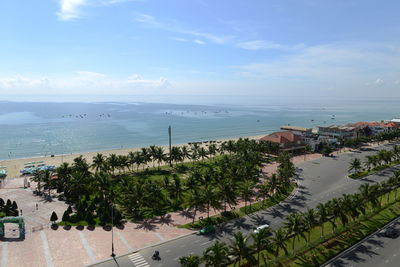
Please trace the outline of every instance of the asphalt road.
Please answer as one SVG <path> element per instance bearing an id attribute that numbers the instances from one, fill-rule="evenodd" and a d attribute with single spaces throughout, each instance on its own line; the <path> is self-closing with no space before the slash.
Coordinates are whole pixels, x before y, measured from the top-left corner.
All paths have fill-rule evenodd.
<path id="1" fill-rule="evenodd" d="M 244 234 L 252 233 L 255 227 L 264 224 L 268 224 L 274 229 L 279 228 L 288 214 L 297 211 L 303 211 L 309 208 L 314 207 L 321 202 L 323 203 L 335 197 L 340 197 L 343 193 L 350 194 L 356 192 L 362 183 L 373 183 L 388 178 L 393 173 L 392 170 L 385 170 L 362 179 L 356 180 L 345 178 L 348 173 L 349 162 L 355 158 L 359 158 L 363 161 L 365 156 L 374 154 L 379 149 L 390 149 L 391 145 L 385 145 L 380 147 L 358 152 L 343 153 L 333 158 L 326 157 L 305 162 L 300 162 L 296 164 L 298 174 L 297 181 L 299 185 L 296 194 L 292 197 L 271 208 L 230 222 L 217 228 L 216 232 L 212 235 L 206 236 L 202 236 L 194 234 L 172 241 L 151 247 L 143 249 L 133 255 L 128 255 L 94 265 L 95 267 L 135 266 L 139 267 L 156 266 L 179 266 L 179 257 L 194 254 L 202 255 L 204 249 L 211 245 L 216 240 L 220 240 L 229 244 L 229 240 L 234 232 L 240 231 Z M 151 257 L 155 250 L 160 251 L 161 261 L 153 261 Z"/>

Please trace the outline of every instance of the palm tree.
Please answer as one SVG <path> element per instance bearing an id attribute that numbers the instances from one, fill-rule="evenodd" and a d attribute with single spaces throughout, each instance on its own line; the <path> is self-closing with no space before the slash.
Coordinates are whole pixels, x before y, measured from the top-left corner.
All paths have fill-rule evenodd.
<path id="1" fill-rule="evenodd" d="M 170 155 L 171 161 L 177 163 L 179 161 L 181 161 L 182 157 L 181 151 L 179 147 L 173 146 L 171 149 L 171 153 Z"/>
<path id="2" fill-rule="evenodd" d="M 218 151 L 217 146 L 214 144 L 210 144 L 208 148 L 208 154 L 212 156 L 215 156 Z"/>
<path id="3" fill-rule="evenodd" d="M 154 165 L 157 155 L 156 156 L 157 152 L 157 149 L 155 145 L 151 145 L 149 148 L 148 152 L 149 152 L 153 165 L 153 169 L 155 167 Z"/>
<path id="4" fill-rule="evenodd" d="M 190 255 L 192 256 L 183 257 L 179 258 L 179 261 L 182 267 L 196 267 L 200 266 L 200 259 L 198 255 Z"/>
<path id="5" fill-rule="evenodd" d="M 105 157 L 101 153 L 97 153 L 93 158 L 93 162 L 92 167 L 93 169 L 94 167 L 96 172 L 102 169 L 105 161 Z"/>
<path id="6" fill-rule="evenodd" d="M 307 245 L 311 244 L 310 243 L 311 231 L 315 225 L 317 221 L 316 217 L 316 213 L 315 213 L 314 209 L 310 208 L 312 209 L 307 209 L 307 211 L 304 215 L 304 220 L 308 233 Z"/>
<path id="7" fill-rule="evenodd" d="M 178 174 L 173 174 L 173 182 L 170 188 L 173 190 L 173 193 L 175 201 L 175 206 L 179 202 L 183 193 L 183 188 L 181 184 L 181 179 L 176 175 Z"/>
<path id="8" fill-rule="evenodd" d="M 47 169 L 46 170 L 40 171 L 40 172 L 42 176 L 42 181 L 44 182 L 45 186 L 48 190 L 48 197 L 50 197 L 50 191 L 53 183 L 51 179 L 53 172 Z"/>
<path id="9" fill-rule="evenodd" d="M 182 163 L 185 159 L 189 159 L 191 158 L 191 154 L 187 146 L 185 145 L 181 147 L 182 159 Z"/>
<path id="10" fill-rule="evenodd" d="M 303 234 L 304 222 L 302 217 L 297 213 L 292 213 L 287 217 L 285 218 L 286 222 L 285 223 L 285 228 L 289 231 L 287 232 L 293 236 L 292 243 L 292 255 L 294 255 L 295 247 L 295 239 L 297 235 L 301 235 L 304 236 Z"/>
<path id="11" fill-rule="evenodd" d="M 368 170 L 369 171 L 371 167 L 372 166 L 373 166 L 375 161 L 375 157 L 372 155 L 368 155 L 370 156 L 366 156 L 366 160 L 365 160 L 364 164 Z"/>
<path id="12" fill-rule="evenodd" d="M 224 243 L 217 240 L 216 240 L 214 244 L 206 249 L 203 254 L 202 260 L 204 261 L 206 266 L 220 267 L 227 266 L 228 266 L 230 262 L 229 255 L 229 250 L 228 246 Z"/>
<path id="13" fill-rule="evenodd" d="M 320 203 L 316 206 L 318 213 L 318 222 L 321 226 L 321 237 L 324 237 L 324 224 L 328 219 L 328 210 L 326 205 L 322 203 Z"/>
<path id="14" fill-rule="evenodd" d="M 144 168 L 151 159 L 151 156 L 148 148 L 141 148 L 141 163 L 145 164 L 144 165 L 143 168 L 144 170 Z"/>
<path id="15" fill-rule="evenodd" d="M 257 187 L 258 191 L 257 200 L 260 198 L 262 198 L 262 205 L 264 206 L 265 199 L 268 197 L 269 197 L 271 190 L 270 192 L 270 187 L 269 183 L 265 182 L 265 183 L 258 184 Z"/>
<path id="16" fill-rule="evenodd" d="M 158 163 L 158 168 L 160 168 L 161 162 L 164 161 L 166 156 L 162 147 L 156 147 L 156 150 L 154 156 Z"/>
<path id="17" fill-rule="evenodd" d="M 277 259 L 279 255 L 279 253 L 281 249 L 284 250 L 285 254 L 287 255 L 288 253 L 285 242 L 287 237 L 287 232 L 281 227 L 277 230 L 273 230 L 273 235 L 271 238 L 272 244 L 274 245 L 275 263 L 277 262 Z"/>
<path id="18" fill-rule="evenodd" d="M 236 205 L 237 203 L 236 198 L 237 200 L 236 186 L 234 182 L 229 178 L 225 178 L 218 183 L 219 188 L 220 200 L 221 198 L 224 202 L 224 210 L 226 213 L 227 209 L 227 205 L 228 203 L 231 208 L 232 205 Z"/>
<path id="19" fill-rule="evenodd" d="M 117 168 L 118 164 L 118 158 L 116 154 L 110 154 L 110 155 L 107 160 L 108 164 L 109 163 L 111 170 L 114 176 L 115 172 L 115 168 Z"/>
<path id="20" fill-rule="evenodd" d="M 348 168 L 349 172 L 353 170 L 356 172 L 354 173 L 358 173 L 361 168 L 361 161 L 357 158 L 356 158 L 350 163 L 349 170 Z"/>
<path id="21" fill-rule="evenodd" d="M 198 190 L 194 189 L 192 190 L 191 190 L 189 202 L 189 207 L 194 208 L 193 220 L 192 223 L 196 222 L 195 221 L 197 210 L 204 205 L 204 200 L 203 196 Z"/>
<path id="22" fill-rule="evenodd" d="M 218 194 L 213 186 L 209 185 L 204 189 L 203 194 L 203 200 L 204 202 L 207 206 L 207 218 L 209 218 L 210 206 L 214 208 L 215 209 L 220 207 L 220 202 L 217 196 L 218 196 Z"/>
<path id="23" fill-rule="evenodd" d="M 247 259 L 247 260 L 250 264 L 255 263 L 255 260 L 253 254 L 252 256 L 252 251 L 251 247 L 247 244 L 249 239 L 249 237 L 242 234 L 242 232 L 236 232 L 231 240 L 230 250 L 230 254 L 235 257 L 235 264 L 238 263 L 240 267 L 241 261 L 243 259 Z"/>
<path id="24" fill-rule="evenodd" d="M 247 201 L 250 201 L 250 210 L 251 208 L 251 201 L 252 197 L 254 194 L 253 186 L 254 186 L 252 182 L 251 181 L 247 181 L 247 182 L 241 184 L 240 189 L 241 194 L 243 199 L 244 199 L 245 203 L 245 214 L 247 211 Z"/>
<path id="25" fill-rule="evenodd" d="M 199 157 L 204 161 L 205 158 L 208 158 L 208 154 L 207 150 L 203 147 L 200 147 L 198 151 Z"/>
<path id="26" fill-rule="evenodd" d="M 260 252 L 265 249 L 269 249 L 270 243 L 270 239 L 268 238 L 270 234 L 270 229 L 268 228 L 262 228 L 256 233 L 254 233 L 250 236 L 253 238 L 254 242 L 254 246 L 257 252 L 257 266 L 260 266 Z"/>
<path id="27" fill-rule="evenodd" d="M 37 170 L 32 174 L 34 174 L 32 178 L 31 179 L 35 182 L 37 183 L 37 190 L 40 195 L 41 185 L 42 178 L 41 171 Z"/>

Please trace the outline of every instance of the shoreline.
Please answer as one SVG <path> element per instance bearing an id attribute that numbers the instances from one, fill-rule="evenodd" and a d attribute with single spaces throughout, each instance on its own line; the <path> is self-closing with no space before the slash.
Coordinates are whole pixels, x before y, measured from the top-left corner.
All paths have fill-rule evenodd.
<path id="1" fill-rule="evenodd" d="M 53 165 L 60 166 L 64 162 L 71 164 L 75 158 L 82 155 L 84 159 L 86 159 L 90 165 L 94 156 L 99 153 L 103 154 L 104 156 L 108 156 L 111 154 L 122 155 L 126 155 L 130 152 L 140 151 L 142 147 L 132 147 L 130 148 L 124 148 L 86 152 L 69 154 L 55 155 L 52 158 L 51 155 L 46 156 L 32 157 L 3 160 L 0 161 L 0 165 L 7 167 L 8 172 L 5 180 L 15 178 L 21 177 L 20 172 L 18 172 L 24 168 L 24 162 L 35 161 L 43 161 L 47 165 Z M 263 135 L 234 137 L 232 138 L 217 139 L 214 141 L 221 142 L 232 140 L 236 141 L 240 138 L 258 139 L 266 135 L 267 133 Z M 189 144 L 187 143 L 183 144 L 173 144 L 172 146 L 182 147 Z M 167 152 L 169 145 L 162 145 L 161 147 Z"/>

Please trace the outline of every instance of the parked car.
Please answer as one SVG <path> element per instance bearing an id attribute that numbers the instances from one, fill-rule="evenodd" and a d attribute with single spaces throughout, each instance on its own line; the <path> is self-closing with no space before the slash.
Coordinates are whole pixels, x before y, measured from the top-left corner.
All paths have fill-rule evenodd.
<path id="1" fill-rule="evenodd" d="M 213 225 L 207 225 L 200 230 L 200 234 L 203 235 L 211 233 L 215 231 L 215 229 Z"/>
<path id="2" fill-rule="evenodd" d="M 254 231 L 254 233 L 258 233 L 261 229 L 268 228 L 269 228 L 269 225 L 267 224 L 263 224 L 265 225 L 261 225 L 257 227 Z"/>

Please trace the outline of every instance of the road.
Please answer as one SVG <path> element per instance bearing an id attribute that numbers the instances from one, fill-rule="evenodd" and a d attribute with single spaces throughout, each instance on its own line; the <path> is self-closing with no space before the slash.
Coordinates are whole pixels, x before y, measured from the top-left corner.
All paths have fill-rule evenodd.
<path id="1" fill-rule="evenodd" d="M 206 236 L 202 236 L 194 234 L 172 241 L 155 246 L 143 249 L 133 255 L 124 256 L 93 265 L 97 267 L 134 266 L 140 267 L 155 266 L 179 266 L 179 257 L 193 254 L 202 255 L 204 249 L 211 245 L 216 240 L 220 240 L 229 244 L 229 240 L 234 232 L 240 231 L 244 234 L 251 233 L 256 226 L 264 224 L 268 224 L 274 229 L 279 228 L 283 223 L 285 217 L 289 214 L 296 211 L 303 211 L 309 208 L 314 207 L 321 202 L 323 203 L 335 197 L 339 197 L 343 194 L 350 194 L 356 192 L 362 183 L 373 183 L 388 178 L 393 172 L 389 170 L 385 170 L 362 179 L 357 180 L 346 178 L 348 172 L 349 162 L 355 158 L 358 158 L 363 161 L 365 156 L 374 154 L 379 149 L 390 149 L 391 145 L 387 144 L 379 147 L 367 149 L 363 151 L 343 153 L 333 158 L 327 157 L 297 163 L 296 167 L 298 175 L 297 180 L 299 185 L 296 194 L 293 198 L 288 199 L 273 207 L 230 222 L 217 228 L 216 232 L 212 235 Z M 155 250 L 160 251 L 161 261 L 153 261 L 151 257 Z"/>

